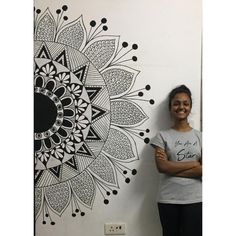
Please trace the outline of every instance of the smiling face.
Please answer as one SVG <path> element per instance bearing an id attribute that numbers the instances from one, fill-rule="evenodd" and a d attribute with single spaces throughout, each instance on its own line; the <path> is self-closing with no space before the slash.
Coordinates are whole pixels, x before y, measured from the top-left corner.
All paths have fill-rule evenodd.
<path id="1" fill-rule="evenodd" d="M 191 101 L 189 97 L 186 93 L 177 93 L 173 98 L 171 101 L 170 112 L 172 116 L 175 120 L 186 120 L 191 111 L 191 107 L 192 107 Z"/>

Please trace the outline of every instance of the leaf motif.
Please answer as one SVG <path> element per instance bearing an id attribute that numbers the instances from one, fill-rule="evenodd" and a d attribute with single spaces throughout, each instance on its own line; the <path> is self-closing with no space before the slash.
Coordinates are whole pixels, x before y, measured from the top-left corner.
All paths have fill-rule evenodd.
<path id="1" fill-rule="evenodd" d="M 86 46 L 83 51 L 84 53 L 98 70 L 100 71 L 110 64 L 111 62 L 114 58 L 117 50 L 119 41 L 119 37 L 117 36 L 99 36 L 101 37 L 97 37 L 89 42 Z"/>
<path id="2" fill-rule="evenodd" d="M 137 104 L 127 100 L 121 99 L 116 99 L 118 100 L 111 101 L 111 123 L 122 127 L 135 127 L 140 125 L 141 124 L 148 118 L 140 106 L 137 105 Z"/>
<path id="3" fill-rule="evenodd" d="M 84 48 L 86 41 L 86 30 L 83 21 L 82 16 L 79 17 L 79 18 L 74 21 L 71 22 L 64 26 L 58 33 L 55 41 L 63 44 L 68 45 L 79 50 Z"/>
<path id="4" fill-rule="evenodd" d="M 102 72 L 102 75 L 105 81 L 108 88 L 109 93 L 112 99 L 113 98 L 117 98 L 122 96 L 128 93 L 128 92 L 132 87 L 139 72 L 139 71 L 133 69 L 125 66 L 117 65 L 119 66 L 113 66 L 109 67 Z"/>
<path id="5" fill-rule="evenodd" d="M 137 147 L 132 137 L 127 133 L 118 127 L 112 126 L 109 133 L 107 140 L 104 146 L 103 151 L 106 155 L 113 159 L 115 159 L 124 162 L 131 162 L 138 159 Z"/>
<path id="6" fill-rule="evenodd" d="M 61 215 L 67 207 L 70 201 L 71 197 L 71 192 L 69 184 L 66 182 L 62 182 L 64 183 L 61 183 L 45 187 L 45 198 L 49 206 L 56 214 Z"/>
<path id="7" fill-rule="evenodd" d="M 40 214 L 42 207 L 43 203 L 42 205 L 43 201 L 42 192 L 42 188 L 35 188 L 35 197 L 34 201 L 35 205 L 34 203 L 35 207 L 35 214 L 36 220 L 37 218 Z"/>
<path id="8" fill-rule="evenodd" d="M 112 163 L 105 155 L 101 154 L 91 163 L 91 164 L 88 169 L 92 172 L 93 175 L 99 180 L 106 183 L 107 184 L 116 187 L 118 187 L 118 185 L 116 171 L 113 164 Z"/>
<path id="9" fill-rule="evenodd" d="M 93 203 L 95 195 L 95 185 L 93 179 L 89 173 L 85 171 L 83 171 L 83 172 L 74 178 L 70 180 L 70 181 L 72 188 L 73 191 L 78 198 L 80 202 L 86 206 L 87 207 L 92 208 Z"/>
<path id="10" fill-rule="evenodd" d="M 35 35 L 35 39 L 38 40 L 49 41 L 53 41 L 55 36 L 56 28 L 56 24 L 54 18 L 48 8 L 47 8 L 40 18 L 37 25 Z"/>

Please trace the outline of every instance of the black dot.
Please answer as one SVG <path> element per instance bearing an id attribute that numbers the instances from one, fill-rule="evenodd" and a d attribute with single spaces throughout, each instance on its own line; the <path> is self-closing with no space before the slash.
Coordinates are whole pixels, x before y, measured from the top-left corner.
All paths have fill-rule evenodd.
<path id="1" fill-rule="evenodd" d="M 51 222 L 51 225 L 55 225 L 55 222 Z"/>
<path id="2" fill-rule="evenodd" d="M 107 205 L 109 202 L 109 200 L 105 199 L 104 201 L 104 205 L 105 203 Z"/>
<path id="3" fill-rule="evenodd" d="M 127 42 L 123 42 L 122 45 L 122 47 L 126 48 L 128 45 L 128 43 Z"/>
<path id="4" fill-rule="evenodd" d="M 41 12 L 40 8 L 39 10 L 38 8 L 36 11 L 37 14 L 40 14 Z"/>
<path id="5" fill-rule="evenodd" d="M 90 23 L 91 28 L 92 27 L 96 26 L 96 21 L 92 20 Z"/>
<path id="6" fill-rule="evenodd" d="M 146 129 L 146 133 L 149 133 L 151 131 L 148 129 Z"/>
<path id="7" fill-rule="evenodd" d="M 34 10 L 35 12 L 35 8 L 34 6 Z"/>
<path id="8" fill-rule="evenodd" d="M 75 217 L 77 215 L 74 213 L 72 213 L 72 217 Z"/>
<path id="9" fill-rule="evenodd" d="M 142 97 L 140 96 L 143 96 L 143 92 L 139 92 L 138 95 L 138 96 Z"/>
<path id="10" fill-rule="evenodd" d="M 79 209 L 75 209 L 75 212 L 78 213 L 79 211 Z"/>
<path id="11" fill-rule="evenodd" d="M 136 50 L 138 47 L 138 45 L 137 44 L 133 44 L 132 47 L 132 49 Z"/>
<path id="12" fill-rule="evenodd" d="M 144 141 L 147 145 L 148 144 L 150 140 L 149 138 L 145 138 Z"/>
<path id="13" fill-rule="evenodd" d="M 108 191 L 106 193 L 108 197 L 110 194 L 110 192 Z"/>
<path id="14" fill-rule="evenodd" d="M 127 174 L 127 171 L 125 170 L 124 169 L 123 174 Z"/>
<path id="15" fill-rule="evenodd" d="M 137 57 L 135 56 L 133 56 L 132 59 L 133 61 L 137 61 Z"/>
<path id="16" fill-rule="evenodd" d="M 62 18 L 66 21 L 69 19 L 67 18 L 69 17 L 65 16 Z"/>
<path id="17" fill-rule="evenodd" d="M 61 9 L 57 9 L 56 12 L 58 14 L 62 13 L 61 12 Z"/>
<path id="18" fill-rule="evenodd" d="M 48 215 L 50 214 L 45 214 L 46 217 L 50 216 Z"/>
<path id="19" fill-rule="evenodd" d="M 132 170 L 132 175 L 136 175 L 137 174 L 137 170 L 135 169 Z"/>
<path id="20" fill-rule="evenodd" d="M 144 136 L 144 133 L 142 132 L 139 133 L 140 136 Z"/>
<path id="21" fill-rule="evenodd" d="M 81 216 L 84 216 L 86 214 L 83 212 L 81 212 Z"/>
<path id="22" fill-rule="evenodd" d="M 154 100 L 152 98 L 151 100 L 150 98 L 149 103 L 153 105 L 154 104 Z"/>
<path id="23" fill-rule="evenodd" d="M 107 19 L 106 18 L 102 18 L 101 21 L 101 23 L 105 24 L 107 21 Z"/>
<path id="24" fill-rule="evenodd" d="M 148 90 L 152 89 L 151 88 L 151 86 L 150 85 L 146 85 L 145 89 Z"/>
<path id="25" fill-rule="evenodd" d="M 67 5 L 63 5 L 62 8 L 63 11 L 67 11 L 68 8 Z"/>
<path id="26" fill-rule="evenodd" d="M 118 191 L 116 190 L 114 190 L 112 191 L 114 195 L 117 195 Z"/>
<path id="27" fill-rule="evenodd" d="M 126 183 L 130 183 L 130 179 L 128 178 L 126 178 L 125 181 Z"/>
<path id="28" fill-rule="evenodd" d="M 108 30 L 108 27 L 107 26 L 103 26 L 103 30 L 106 31 Z"/>
<path id="29" fill-rule="evenodd" d="M 44 224 L 46 224 L 46 221 L 41 222 Z"/>

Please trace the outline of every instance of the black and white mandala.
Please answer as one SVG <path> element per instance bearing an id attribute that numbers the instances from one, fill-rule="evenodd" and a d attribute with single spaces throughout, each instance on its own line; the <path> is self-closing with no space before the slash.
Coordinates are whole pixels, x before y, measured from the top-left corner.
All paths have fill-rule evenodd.
<path id="1" fill-rule="evenodd" d="M 34 54 L 35 61 L 34 90 L 34 97 L 35 183 L 35 215 L 37 220 L 41 215 L 42 223 L 46 225 L 47 219 L 53 226 L 52 213 L 61 216 L 70 205 L 73 217 L 79 214 L 84 217 L 86 208 L 92 209 L 96 193 L 100 193 L 103 197 L 105 205 L 109 203 L 109 194 L 117 194 L 119 188 L 118 175 L 122 177 L 126 183 L 130 183 L 130 176 L 135 175 L 137 170 L 128 168 L 128 163 L 138 160 L 138 155 L 135 138 L 140 137 L 148 144 L 149 139 L 144 137 L 144 132 L 148 133 L 149 129 L 143 130 L 137 128 L 149 118 L 135 101 L 140 100 L 144 93 L 140 90 L 150 90 L 149 85 L 137 91 L 131 91 L 139 72 L 123 64 L 130 60 L 137 61 L 135 55 L 130 59 L 123 60 L 132 50 L 136 50 L 138 46 L 134 43 L 131 49 L 121 55 L 122 51 L 129 47 L 125 41 L 120 45 L 118 36 L 100 35 L 107 30 L 106 21 L 103 17 L 98 27 L 93 19 L 90 23 L 90 29 L 88 33 L 84 24 L 82 15 L 77 19 L 67 24 L 68 18 L 65 14 L 68 8 L 65 4 L 61 9 L 56 9 L 55 18 L 48 8 L 42 14 L 40 9 L 35 9 Z M 155 102 L 151 98 L 150 105 Z"/>

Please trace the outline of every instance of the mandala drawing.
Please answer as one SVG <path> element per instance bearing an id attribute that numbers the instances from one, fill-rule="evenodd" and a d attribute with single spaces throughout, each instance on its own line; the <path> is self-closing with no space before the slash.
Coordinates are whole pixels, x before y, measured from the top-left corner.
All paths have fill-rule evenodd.
<path id="1" fill-rule="evenodd" d="M 106 25 L 106 18 L 102 18 L 101 23 L 96 26 L 96 21 L 91 20 L 88 32 L 84 24 L 82 15 L 77 19 L 68 23 L 68 17 L 64 14 L 69 8 L 65 5 L 55 11 L 55 17 L 48 8 L 43 12 L 39 9 L 35 9 L 34 48 L 34 97 L 35 183 L 35 219 L 40 219 L 44 225 L 48 222 L 54 226 L 53 214 L 60 216 L 70 206 L 72 217 L 79 215 L 84 216 L 87 209 L 92 209 L 96 194 L 101 194 L 104 200 L 104 204 L 108 204 L 110 194 L 117 195 L 119 188 L 119 179 L 123 178 L 125 183 L 130 183 L 130 177 L 136 174 L 137 170 L 128 168 L 128 163 L 139 160 L 135 138 L 142 138 L 146 144 L 150 139 L 143 136 L 150 131 L 137 128 L 149 119 L 137 101 L 146 102 L 154 105 L 154 100 L 145 100 L 141 98 L 145 93 L 141 92 L 150 90 L 150 85 L 135 91 L 131 91 L 139 71 L 125 65 L 129 60 L 137 61 L 137 57 L 124 59 L 132 51 L 139 47 L 134 43 L 129 50 L 127 41 L 120 44 L 119 36 L 101 35 L 108 29 Z"/>

